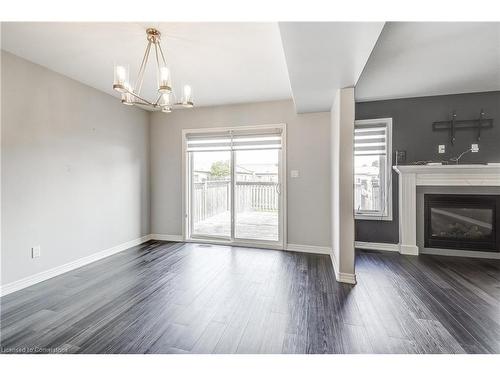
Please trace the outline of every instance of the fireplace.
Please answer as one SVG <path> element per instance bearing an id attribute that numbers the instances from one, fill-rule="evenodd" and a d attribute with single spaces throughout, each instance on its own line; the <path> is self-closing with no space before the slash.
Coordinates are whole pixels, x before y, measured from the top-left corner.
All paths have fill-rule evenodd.
<path id="1" fill-rule="evenodd" d="M 440 248 L 476 251 L 500 251 L 500 235 L 498 231 L 500 227 L 500 195 L 469 195 L 447 194 L 424 194 L 424 231 L 425 247 L 432 248 Z"/>

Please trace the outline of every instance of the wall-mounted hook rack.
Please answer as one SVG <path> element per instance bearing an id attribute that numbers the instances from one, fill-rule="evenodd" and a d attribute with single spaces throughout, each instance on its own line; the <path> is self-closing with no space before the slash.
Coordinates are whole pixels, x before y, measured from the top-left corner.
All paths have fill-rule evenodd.
<path id="1" fill-rule="evenodd" d="M 477 134 L 476 138 L 478 142 L 481 137 L 481 130 L 487 128 L 493 128 L 493 118 L 486 118 L 485 114 L 483 109 L 481 109 L 479 117 L 477 119 L 461 120 L 456 120 L 456 111 L 453 111 L 451 120 L 445 121 L 439 121 L 432 123 L 433 131 L 448 131 L 450 136 L 450 143 L 453 145 L 456 139 L 456 132 L 461 130 L 472 129 L 477 129 Z"/>

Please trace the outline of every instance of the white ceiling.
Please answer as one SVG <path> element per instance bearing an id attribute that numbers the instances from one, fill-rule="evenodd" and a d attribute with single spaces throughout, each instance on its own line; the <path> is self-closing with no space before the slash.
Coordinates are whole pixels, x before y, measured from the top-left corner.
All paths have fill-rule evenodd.
<path id="1" fill-rule="evenodd" d="M 279 24 L 296 110 L 300 113 L 306 112 L 329 111 L 332 106 L 336 89 L 355 85 L 383 28 L 384 22 L 326 22 L 322 23 L 314 22 L 286 22 Z"/>
<path id="2" fill-rule="evenodd" d="M 2 23 L 2 48 L 10 52 L 108 93 L 119 97 L 112 89 L 114 63 L 130 65 L 132 82 L 137 73 L 146 45 L 145 31 L 147 27 L 157 27 L 162 33 L 162 43 L 173 78 L 173 86 L 179 97 L 183 84 L 192 85 L 196 106 L 204 106 L 287 99 L 293 96 L 297 112 L 330 111 L 336 89 L 356 85 L 356 100 L 362 101 L 470 92 L 500 90 L 500 23 L 407 23 L 359 22 L 304 22 L 264 23 L 18 23 Z M 156 75 L 150 63 L 143 89 L 145 95 L 152 99 L 156 91 Z"/>
<path id="3" fill-rule="evenodd" d="M 278 27 L 276 23 L 66 23 L 2 23 L 2 49 L 118 97 L 112 89 L 114 63 L 130 65 L 130 80 L 135 79 L 146 45 L 146 28 L 153 26 L 162 31 L 162 44 L 173 79 L 173 86 L 180 97 L 183 84 L 192 85 L 195 105 L 203 106 L 285 99 L 291 98 L 291 91 Z M 148 69 L 142 92 L 152 100 L 156 91 L 155 70 Z M 150 59 L 151 69 L 154 61 Z"/>
<path id="4" fill-rule="evenodd" d="M 461 93 L 500 90 L 500 23 L 463 23 L 443 22 L 439 23 L 423 22 L 418 23 L 400 22 L 395 23 L 387 23 L 365 68 L 356 86 L 356 100 L 362 101 Z"/>

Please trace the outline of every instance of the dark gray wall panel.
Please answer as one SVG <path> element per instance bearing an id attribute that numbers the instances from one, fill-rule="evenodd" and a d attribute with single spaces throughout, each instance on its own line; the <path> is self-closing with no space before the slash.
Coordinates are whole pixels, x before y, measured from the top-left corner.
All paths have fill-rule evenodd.
<path id="1" fill-rule="evenodd" d="M 452 95 L 399 99 L 356 103 L 356 120 L 391 117 L 393 121 L 393 150 L 406 150 L 406 164 L 422 160 L 445 160 L 455 156 L 469 148 L 471 143 L 480 143 L 480 153 L 469 153 L 463 156 L 460 163 L 477 162 L 500 162 L 500 91 L 490 92 Z M 398 243 L 398 185 L 397 176 L 394 172 L 392 176 L 393 192 L 393 222 L 383 222 L 364 220 L 356 220 L 356 230 L 355 237 L 356 241 Z M 454 109 L 457 114 L 457 119 L 466 119 L 477 118 L 482 107 L 487 117 L 494 119 L 494 128 L 483 130 L 481 140 L 477 142 L 475 130 L 465 130 L 457 132 L 455 145 L 451 146 L 447 132 L 432 132 L 432 122 L 449 119 Z M 437 148 L 439 144 L 445 144 L 447 149 L 446 154 L 437 154 Z"/>

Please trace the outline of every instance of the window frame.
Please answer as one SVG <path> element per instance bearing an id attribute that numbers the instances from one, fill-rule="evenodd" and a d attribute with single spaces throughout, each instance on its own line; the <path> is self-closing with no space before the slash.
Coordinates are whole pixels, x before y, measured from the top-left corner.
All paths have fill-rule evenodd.
<path id="1" fill-rule="evenodd" d="M 386 156 L 385 181 L 384 188 L 385 192 L 383 201 L 384 209 L 382 212 L 373 213 L 356 211 L 354 197 L 353 202 L 354 214 L 356 220 L 366 220 L 389 221 L 393 221 L 392 186 L 393 182 L 392 175 L 393 171 L 392 166 L 392 118 L 378 118 L 374 119 L 356 120 L 354 125 L 377 125 L 384 124 L 386 128 Z M 356 155 L 353 155 L 354 168 L 353 175 L 356 176 L 355 169 L 355 161 Z M 354 147 L 354 133 L 353 135 L 353 149 Z M 355 188 L 354 181 L 353 182 L 353 189 Z"/>

